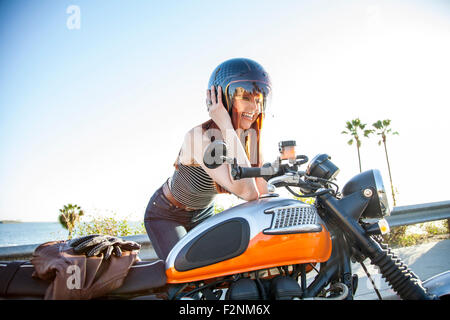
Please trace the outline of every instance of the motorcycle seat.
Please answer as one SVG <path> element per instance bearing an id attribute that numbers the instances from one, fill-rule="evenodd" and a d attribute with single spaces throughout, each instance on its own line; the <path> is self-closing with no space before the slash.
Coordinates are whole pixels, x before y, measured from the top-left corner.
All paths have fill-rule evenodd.
<path id="1" fill-rule="evenodd" d="M 111 294 L 128 294 L 145 291 L 153 288 L 157 288 L 165 285 L 167 280 L 165 270 L 165 260 L 156 260 L 154 261 L 143 261 L 137 262 L 132 265 L 122 286 L 118 288 L 111 292 Z"/>
<path id="2" fill-rule="evenodd" d="M 0 299 L 5 298 L 7 299 L 11 298 L 16 299 L 29 298 L 42 299 L 48 287 L 51 282 L 31 277 L 34 271 L 34 267 L 30 261 L 0 261 Z M 142 261 L 136 262 L 131 266 L 122 286 L 109 293 L 115 295 L 122 295 L 131 294 L 148 290 L 154 288 L 160 287 L 166 284 L 165 263 L 163 260 L 158 260 L 154 261 Z"/>

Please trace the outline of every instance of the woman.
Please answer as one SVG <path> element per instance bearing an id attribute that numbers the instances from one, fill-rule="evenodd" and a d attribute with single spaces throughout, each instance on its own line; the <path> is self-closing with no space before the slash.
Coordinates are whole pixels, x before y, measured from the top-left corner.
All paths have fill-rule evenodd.
<path id="1" fill-rule="evenodd" d="M 223 62 L 213 72 L 209 81 L 206 98 L 210 120 L 193 128 L 186 134 L 176 162 L 174 174 L 152 196 L 147 207 L 144 220 L 148 235 L 159 258 L 165 260 L 173 246 L 191 229 L 214 214 L 213 199 L 219 193 L 232 193 L 240 198 L 248 201 L 257 199 L 259 195 L 267 193 L 267 185 L 265 180 L 261 178 L 244 179 L 235 181 L 231 178 L 230 165 L 225 163 L 213 170 L 206 167 L 203 163 L 203 156 L 205 148 L 216 139 L 224 140 L 228 146 L 228 156 L 237 159 L 239 166 L 259 166 L 263 163 L 260 148 L 260 134 L 264 111 L 270 97 L 271 83 L 267 72 L 257 63 L 249 59 L 237 58 Z"/>

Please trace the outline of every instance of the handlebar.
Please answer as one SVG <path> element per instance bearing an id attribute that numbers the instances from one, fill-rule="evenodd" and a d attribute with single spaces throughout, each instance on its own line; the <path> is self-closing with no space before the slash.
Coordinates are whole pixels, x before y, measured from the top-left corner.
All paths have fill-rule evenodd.
<path id="1" fill-rule="evenodd" d="M 253 178 L 262 177 L 275 187 L 285 187 L 293 194 L 297 196 L 301 196 L 292 191 L 289 187 L 299 187 L 302 192 L 305 193 L 303 196 L 313 196 L 316 191 L 324 187 L 323 182 L 330 182 L 325 179 L 307 176 L 305 172 L 296 170 L 299 168 L 295 165 L 289 171 L 288 167 L 283 166 L 276 168 L 269 163 L 265 164 L 261 167 L 242 167 L 238 165 L 236 160 L 234 159 L 231 169 L 231 175 L 234 180 L 238 180 L 246 178 Z M 297 158 L 297 160 L 303 161 L 308 158 Z M 327 189 L 323 191 L 329 192 L 332 189 Z M 291 170 L 295 168 L 295 171 Z M 303 177 L 306 179 L 301 179 Z"/>
<path id="2" fill-rule="evenodd" d="M 238 180 L 246 178 L 263 178 L 273 187 L 286 187 L 289 191 L 295 195 L 288 187 L 300 187 L 301 192 L 306 193 L 312 192 L 316 193 L 317 190 L 325 188 L 331 192 L 330 183 L 336 187 L 335 195 L 339 189 L 336 184 L 331 181 L 338 171 L 338 168 L 328 161 L 331 158 L 325 153 L 315 157 L 308 167 L 307 172 L 299 171 L 299 167 L 309 161 L 307 155 L 295 155 L 292 149 L 286 150 L 282 148 L 296 146 L 290 140 L 289 144 L 281 144 L 281 148 L 282 156 L 272 163 L 266 163 L 261 167 L 242 167 L 237 164 L 237 158 L 232 158 L 227 156 L 226 145 L 222 140 L 216 140 L 207 147 L 204 154 L 203 162 L 206 167 L 210 169 L 214 169 L 225 163 L 231 164 L 231 175 L 233 180 Z"/>

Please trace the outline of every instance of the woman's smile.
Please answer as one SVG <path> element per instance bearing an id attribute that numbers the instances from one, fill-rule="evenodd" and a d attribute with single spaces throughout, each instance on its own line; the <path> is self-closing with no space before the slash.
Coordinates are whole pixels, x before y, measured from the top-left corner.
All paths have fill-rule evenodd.
<path id="1" fill-rule="evenodd" d="M 254 119 L 255 113 L 253 112 L 243 112 L 242 115 L 243 118 L 251 121 Z"/>

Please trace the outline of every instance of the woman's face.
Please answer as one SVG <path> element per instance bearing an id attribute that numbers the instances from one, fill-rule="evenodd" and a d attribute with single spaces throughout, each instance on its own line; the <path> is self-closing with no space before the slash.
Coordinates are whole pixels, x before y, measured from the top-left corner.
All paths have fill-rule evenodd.
<path id="1" fill-rule="evenodd" d="M 250 94 L 245 93 L 241 95 L 236 95 L 233 100 L 232 122 L 237 130 L 239 128 L 245 130 L 249 129 L 256 120 L 262 109 L 262 95 L 258 93 Z"/>

